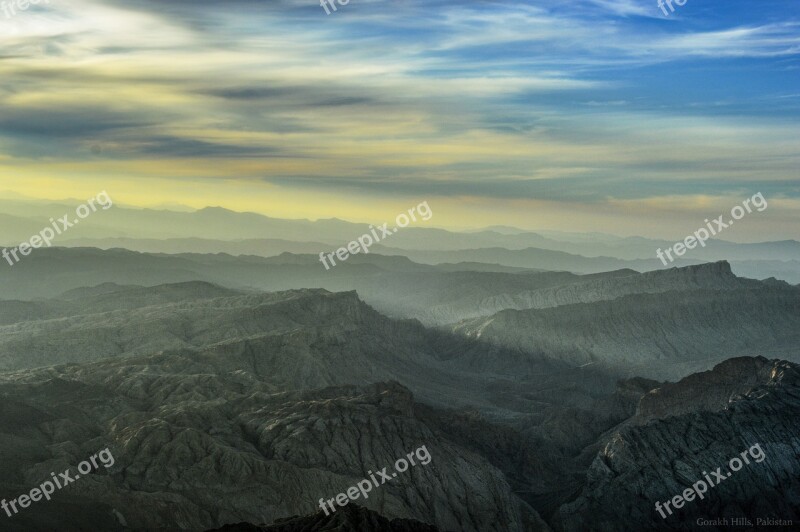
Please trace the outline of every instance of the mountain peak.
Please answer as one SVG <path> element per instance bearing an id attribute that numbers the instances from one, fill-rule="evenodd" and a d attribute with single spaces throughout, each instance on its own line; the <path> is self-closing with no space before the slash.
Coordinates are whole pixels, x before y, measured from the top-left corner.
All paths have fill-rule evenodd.
<path id="1" fill-rule="evenodd" d="M 717 411 L 725 409 L 733 397 L 744 394 L 757 387 L 781 380 L 786 372 L 778 370 L 784 363 L 796 369 L 794 364 L 770 360 L 760 356 L 732 358 L 718 364 L 711 370 L 692 374 L 674 383 L 667 383 L 651 391 L 641 399 L 637 413 L 637 417 L 640 422 L 692 412 L 707 411 Z"/>
<path id="2" fill-rule="evenodd" d="M 713 274 L 730 276 L 734 276 L 730 264 L 727 260 L 720 260 L 722 261 L 711 262 L 700 264 L 687 266 L 682 268 L 675 268 L 679 270 L 684 270 L 688 272 L 700 272 L 709 274 Z"/>
<path id="3" fill-rule="evenodd" d="M 660 277 L 663 276 L 679 278 L 708 278 L 739 279 L 732 271 L 730 263 L 724 259 L 720 261 L 712 262 L 686 266 L 677 266 L 667 269 L 655 270 L 642 274 L 648 276 Z"/>

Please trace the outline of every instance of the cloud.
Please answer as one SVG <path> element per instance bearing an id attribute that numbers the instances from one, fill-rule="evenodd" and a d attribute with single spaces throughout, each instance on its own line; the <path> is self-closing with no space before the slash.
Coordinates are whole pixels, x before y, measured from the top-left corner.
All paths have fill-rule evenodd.
<path id="1" fill-rule="evenodd" d="M 650 46 L 657 53 L 667 53 L 675 55 L 689 55 L 709 57 L 780 57 L 800 54 L 800 26 L 796 23 L 781 23 L 758 26 L 739 27 L 716 31 L 698 32 L 660 38 Z"/>
<path id="2" fill-rule="evenodd" d="M 655 0 L 590 0 L 590 3 L 596 5 L 604 10 L 619 16 L 634 16 L 660 18 L 660 13 L 656 6 Z"/>
<path id="3" fill-rule="evenodd" d="M 351 190 L 358 193 L 377 194 L 395 194 L 411 197 L 448 197 L 487 198 L 505 200 L 533 200 L 559 202 L 604 203 L 615 200 L 644 200 L 656 197 L 670 197 L 675 194 L 675 179 L 660 179 L 640 180 L 634 188 L 626 178 L 589 174 L 580 176 L 532 179 L 496 179 L 479 181 L 418 179 L 414 180 L 355 179 L 345 176 L 295 176 L 291 178 L 267 178 L 268 181 L 290 187 L 298 187 L 310 189 Z M 714 180 L 687 180 L 682 186 L 681 195 L 714 197 L 727 196 L 745 196 L 760 191 L 769 196 L 781 196 L 785 198 L 800 199 L 800 185 L 791 180 L 779 181 L 733 181 L 723 184 Z"/>
<path id="4" fill-rule="evenodd" d="M 609 0 L 518 2 L 355 2 L 328 17 L 315 2 L 285 1 L 105 2 L 79 0 L 24 19 L 0 59 L 0 164 L 33 164 L 29 159 L 81 163 L 80 171 L 99 173 L 125 166 L 125 174 L 179 176 L 183 179 L 230 179 L 277 184 L 287 188 L 331 190 L 338 187 L 378 194 L 447 194 L 495 199 L 534 198 L 597 204 L 611 198 L 639 198 L 729 191 L 730 187 L 772 182 L 774 193 L 796 194 L 789 181 L 797 164 L 798 108 L 795 98 L 768 97 L 762 87 L 783 95 L 797 94 L 795 65 L 800 29 L 790 14 L 774 7 L 743 25 L 723 11 L 686 10 L 682 21 L 659 19 L 655 1 Z"/>

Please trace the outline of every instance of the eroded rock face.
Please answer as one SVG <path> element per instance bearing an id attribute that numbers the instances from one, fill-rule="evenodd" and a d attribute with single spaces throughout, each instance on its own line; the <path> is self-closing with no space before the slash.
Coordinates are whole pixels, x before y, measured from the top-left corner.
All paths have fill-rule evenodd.
<path id="1" fill-rule="evenodd" d="M 562 506 L 553 524 L 562 530 L 695 530 L 697 518 L 712 519 L 716 517 L 747 517 L 755 524 L 757 519 L 770 517 L 797 520 L 800 515 L 800 430 L 800 373 L 797 365 L 783 361 L 768 361 L 761 358 L 732 360 L 717 366 L 713 371 L 688 377 L 678 383 L 664 386 L 664 407 L 658 407 L 658 394 L 643 398 L 641 410 L 652 417 L 644 424 L 627 426 L 615 434 L 594 460 L 587 474 L 584 488 L 576 499 Z M 732 474 L 717 486 L 710 487 L 703 500 L 695 499 L 664 519 L 656 512 L 655 503 L 667 501 L 704 477 L 703 472 L 715 471 L 718 466 Z M 765 454 L 760 464 L 754 461 L 734 473 L 729 470 L 729 460 L 758 444 Z"/>
<path id="2" fill-rule="evenodd" d="M 364 313 L 372 310 L 359 301 L 354 292 L 334 294 L 321 290 L 304 290 L 243 295 L 205 283 L 183 283 L 145 289 L 128 289 L 110 294 L 91 294 L 76 301 L 47 303 L 49 311 L 57 316 L 52 318 L 20 322 L 0 327 L 0 366 L 4 369 L 22 369 L 61 363 L 83 363 L 113 356 L 127 356 L 153 353 L 167 349 L 194 348 L 285 333 L 296 330 L 312 331 L 335 327 L 357 327 Z"/>
<path id="3" fill-rule="evenodd" d="M 50 471 L 65 470 L 108 445 L 116 461 L 111 469 L 92 472 L 54 497 L 54 503 L 80 516 L 79 510 L 91 506 L 109 522 L 126 523 L 131 528 L 149 530 L 165 528 L 207 529 L 237 522 L 268 523 L 282 517 L 316 512 L 319 499 L 335 497 L 383 466 L 392 471 L 396 460 L 424 445 L 432 458 L 427 465 L 418 464 L 372 491 L 363 506 L 390 518 L 408 518 L 432 524 L 444 530 L 548 530 L 535 511 L 513 493 L 502 472 L 478 454 L 443 435 L 437 427 L 415 415 L 415 403 L 409 390 L 396 383 L 276 393 L 250 373 L 207 374 L 202 360 L 193 365 L 176 365 L 168 354 L 140 359 L 111 360 L 91 365 L 50 368 L 3 376 L 0 392 L 6 399 L 0 415 L 0 426 L 17 428 L 16 436 L 5 435 L 4 496 L 16 497 L 48 477 Z M 24 512 L 14 516 L 14 525 L 40 530 L 48 513 Z M 73 516 L 73 521 L 87 527 L 91 524 Z"/>
<path id="4" fill-rule="evenodd" d="M 18 367 L 68 361 L 68 365 L 0 373 L 0 497 L 13 498 L 107 446 L 117 459 L 113 468 L 91 473 L 50 502 L 9 519 L 10 530 L 107 530 L 173 528 L 201 530 L 231 523 L 261 523 L 297 527 L 386 527 L 389 519 L 410 519 L 443 530 L 548 530 L 548 523 L 576 530 L 630 525 L 631 529 L 662 525 L 646 519 L 637 504 L 643 497 L 668 496 L 718 455 L 685 458 L 711 449 L 724 456 L 719 440 L 742 446 L 755 434 L 791 470 L 791 454 L 778 452 L 797 438 L 787 419 L 796 405 L 770 402 L 793 395 L 796 366 L 760 358 L 733 359 L 710 371 L 667 384 L 642 378 L 624 380 L 593 370 L 598 364 L 576 367 L 557 360 L 425 327 L 413 320 L 390 320 L 360 300 L 356 292 L 334 293 L 316 289 L 267 294 L 231 292 L 203 282 L 147 289 L 110 286 L 67 294 L 57 316 L 37 321 L 25 317 L 42 309 L 14 304 L 0 321 L 23 319 L 3 327 L 0 350 L 15 355 Z M 547 310 L 560 319 L 542 322 L 550 337 L 516 329 L 550 345 L 606 346 L 635 345 L 622 355 L 652 361 L 652 339 L 633 335 L 647 325 L 668 353 L 705 349 L 752 335 L 752 345 L 769 343 L 760 333 L 774 330 L 789 345 L 796 301 L 785 287 L 743 288 L 721 267 L 671 272 L 684 278 L 711 275 L 733 284 L 708 292 L 678 291 L 672 306 L 660 300 L 665 294 L 641 294 L 624 298 Z M 374 490 L 369 498 L 326 517 L 318 511 L 320 498 L 331 498 L 424 444 L 433 458 Z M 732 316 L 735 324 L 706 338 L 702 335 Z M 621 475 L 640 492 L 623 490 L 614 481 Z M 765 407 L 753 416 L 742 410 L 750 401 Z M 605 513 L 601 505 L 622 506 L 621 513 Z M 733 494 L 720 499 L 746 505 Z M 773 434 L 764 419 L 776 418 Z M 672 458 L 659 465 L 659 452 Z M 577 336 L 554 334 L 574 330 Z"/>
<path id="5" fill-rule="evenodd" d="M 413 317 L 428 325 L 453 324 L 464 320 L 490 316 L 504 310 L 544 309 L 567 305 L 611 300 L 627 295 L 641 293 L 653 294 L 674 291 L 689 291 L 703 289 L 726 290 L 763 287 L 761 282 L 734 276 L 727 261 L 642 273 L 631 270 L 619 270 L 595 274 L 579 275 L 566 272 L 551 272 L 516 274 L 481 272 L 462 272 L 443 274 L 399 274 L 388 279 L 360 279 L 356 287 L 363 298 L 379 310 L 394 316 Z"/>
<path id="6" fill-rule="evenodd" d="M 496 345 L 526 353 L 532 356 L 563 360 L 576 365 L 594 364 L 605 367 L 621 376 L 640 376 L 664 380 L 676 380 L 692 372 L 705 370 L 727 358 L 764 352 L 776 353 L 787 360 L 794 356 L 800 328 L 800 295 L 793 287 L 780 289 L 763 286 L 755 289 L 674 291 L 657 294 L 634 294 L 607 301 L 534 310 L 506 310 L 487 318 L 466 321 L 453 328 L 455 332 Z"/>
<path id="7" fill-rule="evenodd" d="M 387 519 L 373 511 L 361 507 L 355 504 L 350 504 L 333 514 L 325 515 L 322 511 L 306 516 L 298 516 L 277 520 L 274 524 L 258 526 L 246 523 L 225 526 L 208 532 L 313 532 L 317 531 L 336 532 L 439 532 L 438 528 L 418 521 L 407 519 Z"/>
<path id="8" fill-rule="evenodd" d="M 775 362 L 762 357 L 738 357 L 722 362 L 712 370 L 690 375 L 676 383 L 666 383 L 655 388 L 644 396 L 639 403 L 635 418 L 635 422 L 642 423 L 655 419 L 695 412 L 724 410 L 738 396 L 746 393 L 759 386 L 770 384 L 784 372 L 776 371 Z"/>
<path id="9" fill-rule="evenodd" d="M 398 380 L 430 404 L 449 407 L 463 405 L 527 411 L 538 406 L 522 400 L 494 377 L 506 376 L 519 386 L 517 375 L 534 374 L 536 383 L 553 378 L 555 385 L 547 383 L 547 388 L 559 388 L 559 373 L 566 365 L 557 361 L 538 361 L 442 331 L 429 330 L 414 320 L 391 320 L 361 301 L 355 292 L 333 293 L 318 289 L 217 297 L 219 288 L 198 283 L 186 283 L 177 287 L 155 287 L 151 290 L 134 290 L 134 298 L 119 302 L 119 310 L 81 313 L 48 320 L 26 321 L 0 328 L 0 367 L 19 369 L 62 363 L 87 363 L 116 357 L 118 362 L 107 361 L 104 371 L 120 371 L 132 376 L 119 384 L 144 397 L 154 376 L 145 370 L 154 352 L 170 357 L 174 373 L 203 364 L 206 373 L 237 373 L 242 387 L 254 379 L 272 391 L 315 389 L 346 384 Z M 580 397 L 585 391 L 563 390 L 558 394 L 548 393 L 547 401 Z M 613 378 L 589 375 L 598 390 L 611 385 Z M 177 293 L 184 294 L 188 300 L 164 302 L 163 297 L 176 297 Z M 145 300 L 153 305 L 137 306 Z"/>

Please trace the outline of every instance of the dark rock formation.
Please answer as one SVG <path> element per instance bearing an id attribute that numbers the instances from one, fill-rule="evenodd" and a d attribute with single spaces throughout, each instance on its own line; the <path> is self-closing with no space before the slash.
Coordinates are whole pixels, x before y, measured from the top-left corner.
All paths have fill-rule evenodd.
<path id="1" fill-rule="evenodd" d="M 209 532 L 328 532 L 439 532 L 438 528 L 418 521 L 407 519 L 387 519 L 375 512 L 352 503 L 327 516 L 321 511 L 311 515 L 280 519 L 271 525 L 258 526 L 245 523 L 224 526 Z"/>
<path id="2" fill-rule="evenodd" d="M 721 364 L 708 373 L 688 377 L 679 383 L 663 386 L 664 393 L 652 392 L 643 401 L 642 411 L 663 416 L 640 425 L 629 425 L 615 434 L 596 457 L 587 474 L 584 488 L 574 501 L 562 505 L 554 524 L 556 529 L 609 531 L 628 530 L 697 530 L 697 519 L 747 517 L 755 526 L 757 519 L 778 518 L 797 521 L 800 517 L 800 433 L 800 367 L 789 362 L 758 359 L 737 359 Z M 702 500 L 696 498 L 663 519 L 655 509 L 656 502 L 662 503 L 680 494 L 717 467 L 729 474 L 717 485 L 709 487 Z M 731 471 L 729 461 L 758 444 L 764 455 L 760 463 L 753 459 L 737 471 Z M 704 528 L 710 530 L 730 530 L 725 526 Z M 665 408 L 653 408 L 664 397 Z M 690 406 L 689 397 L 694 397 L 695 407 Z"/>

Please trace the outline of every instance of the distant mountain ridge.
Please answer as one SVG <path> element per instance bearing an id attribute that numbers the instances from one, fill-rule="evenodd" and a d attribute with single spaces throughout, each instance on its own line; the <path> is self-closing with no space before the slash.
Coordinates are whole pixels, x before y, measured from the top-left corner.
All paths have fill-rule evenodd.
<path id="1" fill-rule="evenodd" d="M 568 277 L 572 274 L 542 274 L 530 280 L 562 277 L 561 281 L 535 288 L 519 287 L 516 293 L 495 293 L 477 300 L 472 298 L 469 302 L 474 311 L 461 307 L 458 312 L 453 312 L 453 305 L 447 303 L 447 297 L 440 296 L 437 303 L 431 301 L 424 314 L 414 316 L 426 323 L 439 325 L 470 317 L 487 316 L 502 310 L 540 309 L 579 303 L 587 303 L 615 299 L 625 295 L 645 293 L 660 293 L 674 290 L 717 289 L 726 289 L 764 286 L 757 281 L 735 277 L 727 261 L 652 272 L 639 273 L 631 270 L 621 270 L 604 273 Z"/>
<path id="2" fill-rule="evenodd" d="M 490 316 L 463 321 L 451 328 L 456 333 L 524 353 L 535 358 L 552 358 L 578 365 L 596 364 L 630 376 L 637 375 L 661 379 L 678 378 L 692 371 L 707 369 L 707 365 L 731 356 L 763 352 L 776 356 L 793 357 L 792 350 L 800 339 L 800 291 L 795 287 L 738 279 L 727 275 L 720 277 L 723 286 L 657 293 L 632 293 L 613 299 L 539 309 L 504 310 Z"/>
<path id="3" fill-rule="evenodd" d="M 86 220 L 58 238 L 56 244 L 64 246 L 95 246 L 106 249 L 120 247 L 139 251 L 171 253 L 228 253 L 239 255 L 273 256 L 284 252 L 317 254 L 323 251 L 331 252 L 369 231 L 370 224 L 333 219 L 313 220 L 276 218 L 250 212 L 237 212 L 219 207 L 208 207 L 191 212 L 159 209 L 136 209 L 119 204 Z M 373 252 L 391 255 L 404 255 L 418 262 L 429 263 L 488 262 L 514 267 L 594 273 L 624 268 L 651 270 L 666 267 L 655 256 L 656 250 L 671 247 L 674 241 L 636 237 L 618 237 L 588 233 L 583 236 L 555 231 L 536 232 L 504 227 L 466 232 L 451 231 L 433 227 L 434 218 L 429 222 L 419 222 L 392 235 L 392 239 L 374 247 Z M 697 247 L 674 265 L 681 266 L 708 261 L 729 260 L 738 274 L 757 278 L 775 277 L 800 284 L 800 242 L 793 240 L 741 244 L 712 238 L 702 247 Z M 0 241 L 12 248 L 50 224 L 48 220 L 74 210 L 74 204 L 0 200 L 0 210 L 7 223 L 0 224 Z"/>
<path id="4" fill-rule="evenodd" d="M 651 276 L 637 277 L 633 270 L 625 269 L 581 276 L 565 272 L 548 272 L 485 264 L 474 266 L 467 263 L 436 265 L 418 264 L 405 257 L 382 256 L 377 254 L 357 255 L 328 271 L 318 262 L 318 257 L 285 253 L 274 257 L 189 254 L 176 255 L 139 253 L 118 249 L 105 251 L 92 248 L 52 248 L 35 250 L 20 267 L 0 268 L 0 297 L 15 300 L 49 298 L 71 289 L 106 283 L 148 286 L 199 281 L 211 283 L 235 290 L 258 290 L 277 291 L 310 287 L 338 291 L 356 290 L 369 303 L 390 316 L 416 318 L 430 325 L 441 325 L 493 313 L 506 308 L 541 308 L 573 302 L 587 302 L 615 297 L 624 293 L 662 290 L 667 278 L 655 273 Z M 688 275 L 675 281 L 677 286 L 699 286 L 700 279 L 694 280 Z M 697 271 L 708 271 L 706 265 Z"/>

